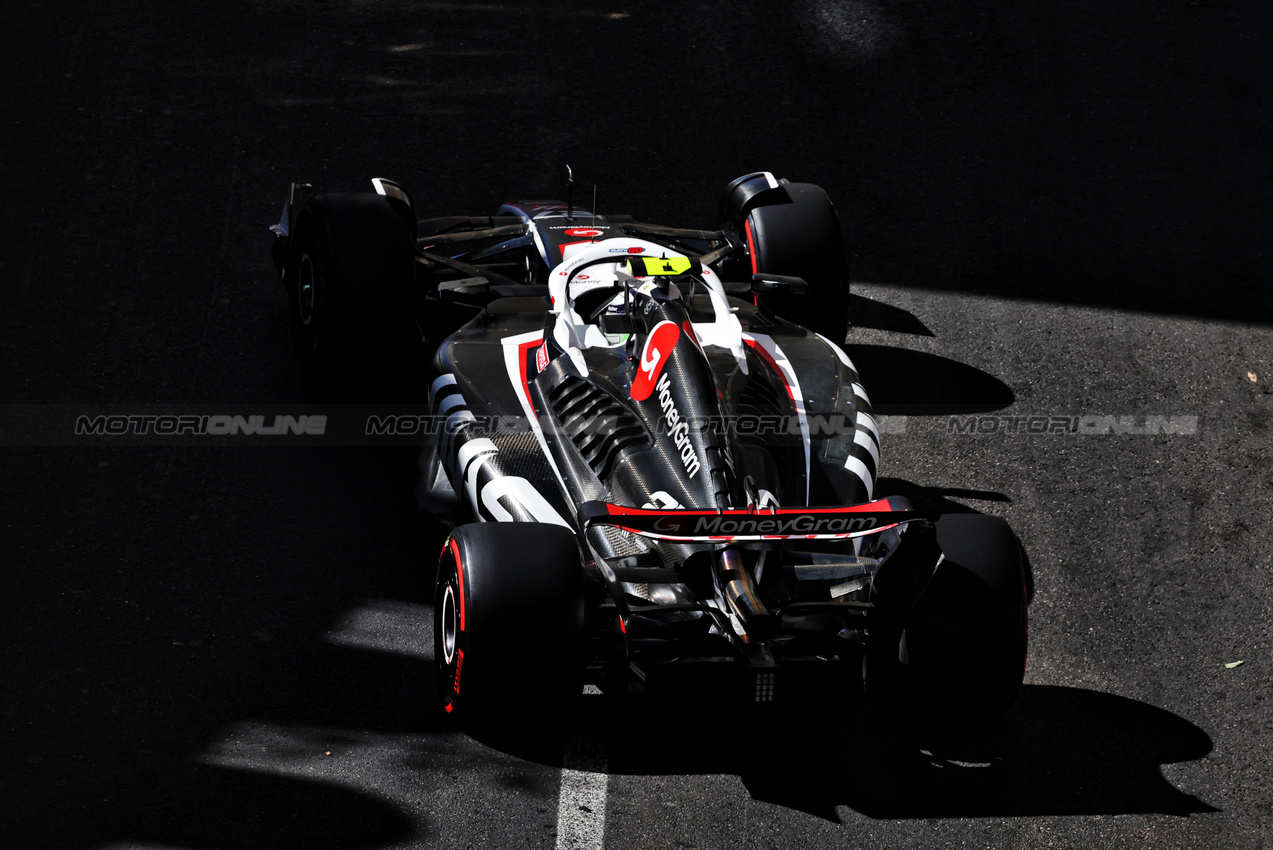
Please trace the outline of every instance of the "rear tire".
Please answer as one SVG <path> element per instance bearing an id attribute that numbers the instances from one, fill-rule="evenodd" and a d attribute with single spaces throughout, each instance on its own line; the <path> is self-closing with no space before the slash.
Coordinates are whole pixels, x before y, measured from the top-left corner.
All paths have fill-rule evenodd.
<path id="1" fill-rule="evenodd" d="M 581 693 L 584 666 L 583 649 L 583 582 L 579 552 L 573 532 L 560 526 L 535 523 L 478 523 L 456 528 L 442 550 L 435 587 L 434 648 L 443 709 L 457 721 L 473 730 L 514 737 L 559 730 Z"/>
<path id="2" fill-rule="evenodd" d="M 949 514 L 937 519 L 933 549 L 921 542 L 907 539 L 894 557 L 915 556 L 917 542 L 925 560 L 939 549 L 942 560 L 909 606 L 904 594 L 890 595 L 890 583 L 882 581 L 874 602 L 886 610 L 882 621 L 894 627 L 881 629 L 865 660 L 867 693 L 898 708 L 903 703 L 927 720 L 966 722 L 990 720 L 1004 713 L 1016 698 L 1024 677 L 1028 636 L 1027 563 L 1021 546 L 1007 524 L 998 518 L 974 514 Z M 896 574 L 902 564 L 889 563 L 880 571 L 893 570 L 892 589 L 906 586 Z"/>

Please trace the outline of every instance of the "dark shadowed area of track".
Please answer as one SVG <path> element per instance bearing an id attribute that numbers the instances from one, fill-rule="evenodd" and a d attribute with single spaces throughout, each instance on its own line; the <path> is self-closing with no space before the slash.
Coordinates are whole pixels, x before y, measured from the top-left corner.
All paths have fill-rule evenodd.
<path id="1" fill-rule="evenodd" d="M 1004 723 L 960 738 L 912 739 L 879 717 L 834 718 L 763 729 L 666 706 L 619 728 L 590 700 L 579 721 L 605 741 L 609 760 L 603 841 L 610 846 L 1266 847 L 1273 838 L 1271 663 L 1273 324 L 1270 259 L 1272 12 L 1225 0 L 1090 5 L 793 0 L 786 4 L 330 2 L 67 2 L 15 4 L 0 31 L 0 435 L 35 405 L 225 405 L 227 414 L 305 402 L 291 356 L 283 294 L 269 259 L 269 233 L 291 179 L 348 191 L 384 175 L 409 187 L 422 214 L 492 213 L 503 199 L 561 196 L 568 162 L 582 203 L 671 225 L 714 227 L 719 190 L 732 178 L 758 169 L 827 187 L 849 236 L 855 290 L 849 350 L 894 432 L 886 434 L 883 488 L 947 508 L 1006 516 L 1031 551 L 1038 582 L 1027 687 Z M 439 714 L 431 668 L 431 571 L 442 529 L 415 514 L 411 449 L 73 444 L 56 434 L 0 444 L 0 844 L 17 848 L 325 848 L 555 845 L 561 771 L 556 757 L 488 746 L 450 728 Z M 1145 416 L 1194 418 L 1190 433 L 1148 433 Z M 764 759 L 740 759 L 721 731 L 762 742 Z"/>

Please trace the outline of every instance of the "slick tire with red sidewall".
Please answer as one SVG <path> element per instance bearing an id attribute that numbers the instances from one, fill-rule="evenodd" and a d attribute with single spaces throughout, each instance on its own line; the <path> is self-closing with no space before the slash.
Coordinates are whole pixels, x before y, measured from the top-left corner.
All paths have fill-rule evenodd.
<path id="1" fill-rule="evenodd" d="M 801 277 L 809 286 L 807 294 L 795 294 L 780 290 L 759 296 L 759 303 L 781 317 L 825 336 L 838 345 L 844 342 L 848 331 L 849 280 L 846 244 L 839 216 L 827 193 L 814 183 L 781 183 L 786 201 L 777 203 L 761 202 L 751 207 L 744 220 L 737 226 L 747 243 L 753 272 Z"/>
<path id="2" fill-rule="evenodd" d="M 480 523 L 456 527 L 442 549 L 435 586 L 434 648 L 443 709 L 460 723 L 511 732 L 520 728 L 529 731 L 567 716 L 581 691 L 583 671 L 583 582 L 579 551 L 573 532 L 561 526 L 535 523 Z"/>

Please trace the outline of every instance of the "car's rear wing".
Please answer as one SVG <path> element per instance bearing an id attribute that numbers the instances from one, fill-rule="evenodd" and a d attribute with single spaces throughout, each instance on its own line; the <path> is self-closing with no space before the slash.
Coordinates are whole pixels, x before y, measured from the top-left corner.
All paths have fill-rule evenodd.
<path id="1" fill-rule="evenodd" d="M 579 516 L 582 527 L 607 526 L 652 539 L 680 542 L 712 542 L 856 538 L 879 533 L 905 523 L 921 520 L 936 520 L 937 512 L 915 510 L 908 500 L 900 497 L 889 497 L 871 502 L 846 506 L 711 510 L 674 510 L 625 507 L 602 501 L 584 502 L 580 509 Z"/>

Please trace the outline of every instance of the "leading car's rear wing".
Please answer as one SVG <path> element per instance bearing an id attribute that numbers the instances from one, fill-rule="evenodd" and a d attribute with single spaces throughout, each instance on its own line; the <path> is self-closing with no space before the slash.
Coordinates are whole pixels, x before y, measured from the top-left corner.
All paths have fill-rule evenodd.
<path id="1" fill-rule="evenodd" d="M 890 497 L 868 503 L 835 507 L 810 507 L 755 509 L 734 509 L 715 511 L 650 509 L 626 507 L 601 501 L 584 502 L 579 513 L 583 528 L 605 525 L 652 539 L 681 542 L 710 542 L 854 538 L 878 533 L 908 522 L 937 519 L 938 513 L 915 510 L 905 498 Z"/>

